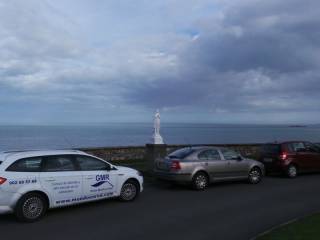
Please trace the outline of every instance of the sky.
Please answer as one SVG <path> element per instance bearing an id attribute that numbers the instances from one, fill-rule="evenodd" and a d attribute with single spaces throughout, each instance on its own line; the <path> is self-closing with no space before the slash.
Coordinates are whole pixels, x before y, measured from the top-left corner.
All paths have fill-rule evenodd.
<path id="1" fill-rule="evenodd" d="M 0 124 L 102 123 L 107 122 L 151 122 L 156 109 L 160 109 L 162 120 L 166 122 L 247 123 L 271 124 L 320 123 L 320 1 L 313 0 L 151 0 L 0 0 Z"/>

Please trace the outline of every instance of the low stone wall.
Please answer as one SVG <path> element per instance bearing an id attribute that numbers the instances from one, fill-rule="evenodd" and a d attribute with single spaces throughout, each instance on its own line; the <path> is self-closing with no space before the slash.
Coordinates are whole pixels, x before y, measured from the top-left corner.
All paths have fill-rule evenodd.
<path id="1" fill-rule="evenodd" d="M 109 161 L 130 161 L 145 160 L 147 151 L 146 146 L 128 146 L 126 147 L 115 147 L 93 148 L 89 148 L 79 149 L 81 150 L 101 158 L 105 159 Z M 226 147 L 231 148 L 242 154 L 244 156 L 256 159 L 260 156 L 259 155 L 260 149 L 262 144 L 215 144 L 209 145 L 211 144 L 205 144 L 205 146 L 215 146 Z M 190 146 L 190 145 L 166 145 L 167 153 L 169 153 L 177 149 Z M 202 145 L 191 145 L 193 146 L 204 146 Z"/>
<path id="2" fill-rule="evenodd" d="M 89 148 L 79 149 L 85 152 L 96 156 L 109 161 L 130 161 L 141 160 L 145 158 L 146 148 L 145 146 L 138 146 L 136 147 L 130 146 L 126 147 L 113 147 L 93 148 Z"/>

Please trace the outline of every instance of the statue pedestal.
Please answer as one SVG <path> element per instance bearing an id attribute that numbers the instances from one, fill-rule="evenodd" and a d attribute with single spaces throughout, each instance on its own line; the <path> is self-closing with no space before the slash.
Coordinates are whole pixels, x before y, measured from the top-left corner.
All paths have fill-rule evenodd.
<path id="1" fill-rule="evenodd" d="M 163 139 L 160 134 L 154 134 L 152 138 L 153 140 L 153 144 L 164 144 Z"/>
<path id="2" fill-rule="evenodd" d="M 155 160 L 158 158 L 164 158 L 167 154 L 167 145 L 165 144 L 146 144 L 146 158 L 148 166 L 148 170 L 151 174 L 153 172 L 155 165 Z"/>

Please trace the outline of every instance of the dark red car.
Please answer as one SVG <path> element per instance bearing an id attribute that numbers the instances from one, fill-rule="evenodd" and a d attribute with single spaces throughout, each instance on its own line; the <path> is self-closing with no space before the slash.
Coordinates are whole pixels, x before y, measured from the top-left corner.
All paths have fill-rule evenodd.
<path id="1" fill-rule="evenodd" d="M 266 172 L 280 171 L 286 174 L 287 176 L 292 178 L 297 176 L 298 173 L 307 172 L 315 172 L 320 171 L 320 146 L 309 142 L 301 141 L 291 141 L 289 142 L 275 143 L 265 144 L 262 148 L 260 161 L 264 163 Z"/>

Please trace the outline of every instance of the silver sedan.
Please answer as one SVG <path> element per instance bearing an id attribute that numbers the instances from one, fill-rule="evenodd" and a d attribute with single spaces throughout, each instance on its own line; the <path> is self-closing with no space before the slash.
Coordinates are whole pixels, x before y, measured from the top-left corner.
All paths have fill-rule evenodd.
<path id="1" fill-rule="evenodd" d="M 260 182 L 264 174 L 264 165 L 257 161 L 243 157 L 232 149 L 217 147 L 209 147 L 204 146 L 200 147 L 191 147 L 183 148 L 173 152 L 163 159 L 158 159 L 155 161 L 154 172 L 157 178 L 180 183 L 191 183 L 196 190 L 203 190 L 212 182 L 218 181 L 237 180 L 242 180 L 247 179 L 250 183 L 255 184 Z"/>

